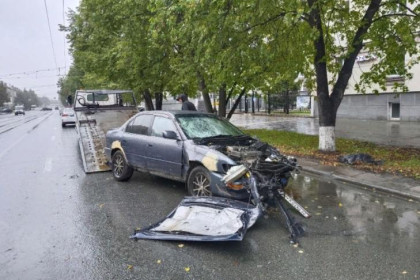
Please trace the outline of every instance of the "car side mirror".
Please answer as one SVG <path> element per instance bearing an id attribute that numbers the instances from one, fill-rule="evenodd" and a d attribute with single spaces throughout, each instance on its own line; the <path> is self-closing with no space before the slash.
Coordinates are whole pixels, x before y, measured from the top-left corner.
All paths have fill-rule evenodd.
<path id="1" fill-rule="evenodd" d="M 165 130 L 167 131 L 164 131 L 162 135 L 163 135 L 163 138 L 178 140 L 178 135 L 173 131 Z"/>

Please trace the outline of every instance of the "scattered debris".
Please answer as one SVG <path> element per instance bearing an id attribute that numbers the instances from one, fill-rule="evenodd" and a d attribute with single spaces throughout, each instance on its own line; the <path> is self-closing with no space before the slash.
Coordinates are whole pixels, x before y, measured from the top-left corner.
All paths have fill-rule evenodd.
<path id="1" fill-rule="evenodd" d="M 300 170 L 295 158 L 288 158 L 282 155 L 276 150 L 271 150 L 266 154 L 264 148 L 256 159 L 247 157 L 239 166 L 233 166 L 222 179 L 223 183 L 239 185 L 247 190 L 250 198 L 245 202 L 225 197 L 185 197 L 177 207 L 163 220 L 147 228 L 135 231 L 131 238 L 135 240 L 142 239 L 201 241 L 241 241 L 247 231 L 256 221 L 259 217 L 265 215 L 268 207 L 275 206 L 285 218 L 287 227 L 291 235 L 291 242 L 296 243 L 298 237 L 302 236 L 304 232 L 302 225 L 295 221 L 285 203 L 286 202 L 295 208 L 305 218 L 312 216 L 291 197 L 287 195 L 284 191 L 292 172 Z M 249 156 L 250 151 L 246 151 Z"/>
<path id="2" fill-rule="evenodd" d="M 359 154 L 353 154 L 342 156 L 341 155 L 338 159 L 339 162 L 352 165 L 355 164 L 367 163 L 377 165 L 382 165 L 383 163 L 384 162 L 380 160 L 378 161 L 374 160 L 372 156 L 368 154 L 361 153 Z"/>

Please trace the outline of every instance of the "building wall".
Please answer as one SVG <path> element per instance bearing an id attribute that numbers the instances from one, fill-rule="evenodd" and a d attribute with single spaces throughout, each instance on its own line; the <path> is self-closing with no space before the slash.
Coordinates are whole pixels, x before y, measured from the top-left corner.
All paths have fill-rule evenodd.
<path id="1" fill-rule="evenodd" d="M 408 93 L 403 93 L 399 94 L 391 93 L 384 93 L 376 95 L 371 94 L 361 95 L 345 95 L 339 108 L 337 114 L 337 118 L 365 119 L 382 120 L 392 120 L 392 111 L 393 109 L 392 104 L 399 104 L 399 118 L 395 118 L 396 120 L 405 121 L 420 121 L 420 92 L 410 92 Z M 318 108 L 315 100 L 313 111 L 313 116 L 318 117 Z"/>

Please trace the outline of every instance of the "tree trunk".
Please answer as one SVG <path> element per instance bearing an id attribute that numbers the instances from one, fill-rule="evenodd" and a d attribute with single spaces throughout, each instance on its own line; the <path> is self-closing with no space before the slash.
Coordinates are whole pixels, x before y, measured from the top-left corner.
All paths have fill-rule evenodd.
<path id="1" fill-rule="evenodd" d="M 146 110 L 154 110 L 154 107 L 151 95 L 149 90 L 148 89 L 144 91 L 143 90 L 143 95 L 146 107 Z"/>
<path id="2" fill-rule="evenodd" d="M 316 79 L 318 103 L 319 115 L 319 149 L 322 151 L 336 151 L 335 140 L 335 127 L 338 108 L 343 98 L 345 89 L 352 74 L 354 64 L 357 56 L 363 46 L 363 38 L 372 24 L 374 16 L 379 10 L 382 0 L 371 0 L 368 7 L 352 40 L 349 44 L 349 51 L 345 59 L 333 88 L 331 96 L 329 94 L 327 72 L 327 66 L 325 61 L 326 53 L 326 48 L 324 40 L 324 30 L 322 26 L 322 21 L 319 8 L 320 2 L 316 0 L 307 0 L 309 8 L 311 9 L 308 21 L 311 26 L 318 31 L 318 35 L 314 41 L 315 56 L 314 59 L 314 66 L 316 74 Z"/>
<path id="3" fill-rule="evenodd" d="M 162 110 L 163 94 L 162 92 L 156 92 L 155 95 L 155 100 L 156 110 Z"/>
<path id="4" fill-rule="evenodd" d="M 207 88 L 205 80 L 203 76 L 200 72 L 201 71 L 197 71 L 198 85 L 203 97 L 205 108 L 206 112 L 211 113 L 213 113 L 214 112 L 209 94 L 208 88 Z"/>
<path id="5" fill-rule="evenodd" d="M 284 111 L 283 109 L 284 113 L 289 114 L 290 104 L 290 97 L 289 95 L 290 93 L 288 89 L 287 88 L 285 92 L 285 96 Z"/>
<path id="6" fill-rule="evenodd" d="M 226 115 L 226 85 L 225 83 L 220 87 L 219 92 L 219 105 L 218 116 L 223 117 L 227 116 Z"/>
<path id="7" fill-rule="evenodd" d="M 235 101 L 230 111 L 227 116 L 227 119 L 230 119 L 232 116 L 234 112 L 240 103 L 243 96 L 245 94 L 246 90 L 247 89 L 243 88 L 238 97 Z"/>

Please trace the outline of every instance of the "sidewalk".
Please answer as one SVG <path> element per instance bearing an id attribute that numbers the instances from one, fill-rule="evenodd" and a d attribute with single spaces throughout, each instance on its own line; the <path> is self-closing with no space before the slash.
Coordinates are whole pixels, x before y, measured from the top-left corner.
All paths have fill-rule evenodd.
<path id="1" fill-rule="evenodd" d="M 319 161 L 305 158 L 298 158 L 298 162 L 303 168 L 303 172 L 307 172 L 323 176 L 327 176 L 343 182 L 347 182 L 409 199 L 420 201 L 420 180 L 388 174 L 377 174 L 353 168 L 349 165 L 331 166 L 322 165 Z M 337 120 L 336 133 L 336 137 L 354 139 L 381 144 L 397 146 L 420 148 L 420 122 L 399 122 L 352 120 Z M 304 134 L 318 135 L 318 119 L 308 118 L 290 117 L 260 116 L 248 114 L 235 114 L 231 121 L 238 126 L 248 128 L 259 128 L 289 131 L 293 131 Z"/>

